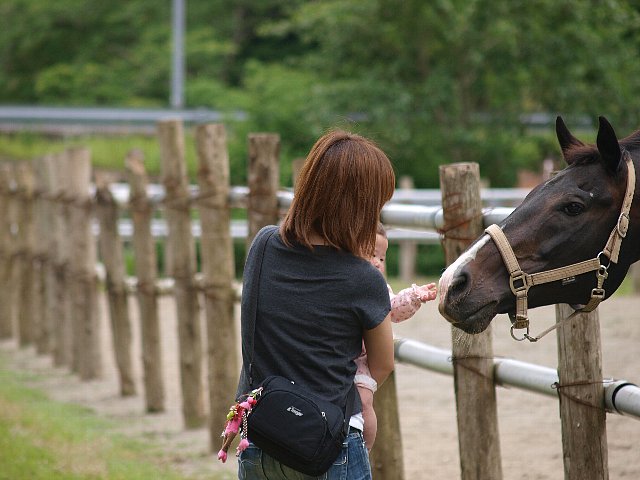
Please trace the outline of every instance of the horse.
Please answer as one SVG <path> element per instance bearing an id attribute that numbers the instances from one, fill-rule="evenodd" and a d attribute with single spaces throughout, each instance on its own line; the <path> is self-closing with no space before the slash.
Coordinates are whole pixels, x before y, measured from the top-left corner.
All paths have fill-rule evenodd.
<path id="1" fill-rule="evenodd" d="M 640 210 L 635 173 L 640 159 L 640 129 L 620 141 L 608 120 L 600 116 L 596 144 L 587 144 L 574 137 L 559 115 L 556 120 L 556 133 L 562 154 L 567 166 L 551 178 L 532 189 L 520 205 L 498 225 L 492 225 L 453 263 L 444 271 L 439 282 L 439 311 L 451 324 L 467 333 L 480 333 L 486 329 L 497 314 L 508 314 L 512 323 L 512 336 L 517 340 L 524 340 L 514 335 L 514 328 L 527 328 L 525 338 L 536 341 L 528 335 L 527 309 L 558 303 L 570 304 L 577 312 L 593 310 L 599 302 L 608 298 L 618 289 L 631 265 L 640 258 Z"/>

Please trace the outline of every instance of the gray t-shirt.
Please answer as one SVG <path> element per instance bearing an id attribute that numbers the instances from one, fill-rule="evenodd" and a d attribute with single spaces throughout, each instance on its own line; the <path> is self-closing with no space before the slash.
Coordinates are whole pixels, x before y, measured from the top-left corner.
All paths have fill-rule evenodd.
<path id="1" fill-rule="evenodd" d="M 361 353 L 363 330 L 377 327 L 391 310 L 386 281 L 379 271 L 366 260 L 330 247 L 316 246 L 313 251 L 301 245 L 289 247 L 283 243 L 276 227 L 264 227 L 258 234 L 248 254 L 245 266 L 242 300 L 242 344 L 243 366 L 238 387 L 237 396 L 256 388 L 265 377 L 276 374 L 287 378 L 338 405 L 343 405 L 353 382 L 356 369 L 354 360 Z M 259 237 L 271 234 L 265 248 L 258 292 L 253 291 L 252 279 L 257 271 L 255 243 Z M 253 330 L 251 303 L 258 294 L 256 331 L 252 370 L 253 386 L 249 385 L 250 340 Z M 356 396 L 353 413 L 361 412 L 360 397 Z"/>

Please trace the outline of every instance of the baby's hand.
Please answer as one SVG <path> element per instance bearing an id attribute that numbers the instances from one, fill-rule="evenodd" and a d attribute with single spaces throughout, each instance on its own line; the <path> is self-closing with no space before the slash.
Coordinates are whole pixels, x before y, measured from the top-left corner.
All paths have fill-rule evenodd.
<path id="1" fill-rule="evenodd" d="M 430 283 L 422 286 L 412 285 L 414 290 L 422 303 L 429 301 L 436 299 L 437 294 L 436 283 Z"/>

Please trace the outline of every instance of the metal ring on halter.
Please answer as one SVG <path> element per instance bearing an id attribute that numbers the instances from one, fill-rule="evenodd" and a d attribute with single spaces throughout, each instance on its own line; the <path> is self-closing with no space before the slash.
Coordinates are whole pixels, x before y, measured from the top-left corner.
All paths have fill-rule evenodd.
<path id="1" fill-rule="evenodd" d="M 522 338 L 519 338 L 514 335 L 514 326 L 511 326 L 510 331 L 510 333 L 513 339 L 517 341 L 523 341 L 527 339 L 530 339 L 529 334 L 529 326 L 526 327 L 526 332 Z"/>
<path id="2" fill-rule="evenodd" d="M 608 262 L 608 263 L 605 268 L 607 271 L 611 264 L 611 260 L 610 259 L 604 251 L 600 251 L 597 256 L 596 258 L 602 263 L 600 256 L 603 255 L 607 258 Z"/>

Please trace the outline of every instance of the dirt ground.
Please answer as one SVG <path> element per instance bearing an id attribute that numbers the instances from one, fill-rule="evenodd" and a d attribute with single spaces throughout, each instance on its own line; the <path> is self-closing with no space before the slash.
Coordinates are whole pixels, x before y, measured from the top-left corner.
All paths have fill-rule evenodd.
<path id="1" fill-rule="evenodd" d="M 63 369 L 52 367 L 49 357 L 37 357 L 32 349 L 18 349 L 14 341 L 0 342 L 0 351 L 7 354 L 13 368 L 40 374 L 35 376 L 34 385 L 46 391 L 53 399 L 80 404 L 116 421 L 121 432 L 143 440 L 148 439 L 162 445 L 166 452 L 166 461 L 187 474 L 205 478 L 213 472 L 225 473 L 225 478 L 235 478 L 236 462 L 232 455 L 224 466 L 208 450 L 208 434 L 205 428 L 186 432 L 182 427 L 177 359 L 177 346 L 174 303 L 169 297 L 161 299 L 162 346 L 164 359 L 167 413 L 144 415 L 140 363 L 136 362 L 137 397 L 120 398 L 105 305 L 102 304 L 104 377 L 99 381 L 83 382 Z M 423 370 L 413 366 L 397 364 L 396 375 L 401 412 L 402 448 L 407 479 L 454 479 L 460 476 L 454 394 L 452 377 Z M 497 392 L 502 465 L 505 480 L 563 479 L 563 469 L 560 424 L 557 401 L 548 396 L 500 387 Z M 640 296 L 613 298 L 602 304 L 599 310 L 602 338 L 604 375 L 640 384 L 640 365 L 638 358 L 640 339 Z M 610 479 L 640 479 L 640 420 L 611 414 L 607 418 L 607 429 Z M 509 335 L 508 318 L 499 315 L 493 322 L 494 354 L 554 368 L 557 364 L 555 333 L 534 344 L 513 341 Z M 394 326 L 396 336 L 415 339 L 445 349 L 451 349 L 451 328 L 437 313 L 436 302 L 430 302 L 411 320 Z M 555 321 L 555 307 L 544 307 L 531 311 L 532 333 L 537 334 Z M 130 307 L 134 330 L 134 359 L 140 359 L 137 309 L 132 297 Z"/>

